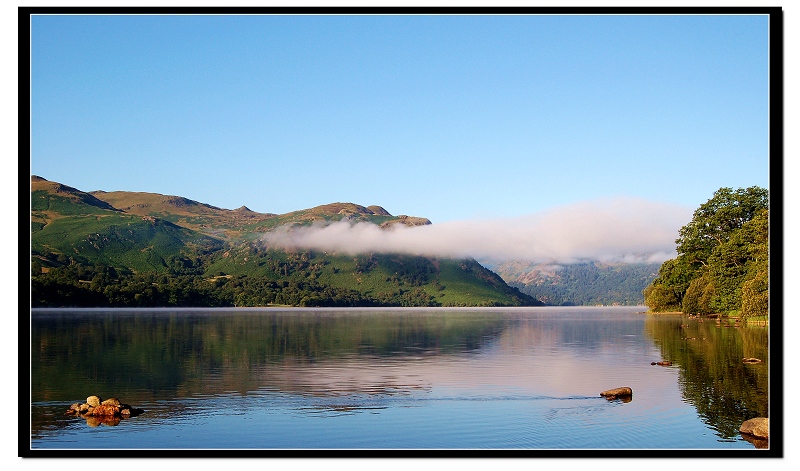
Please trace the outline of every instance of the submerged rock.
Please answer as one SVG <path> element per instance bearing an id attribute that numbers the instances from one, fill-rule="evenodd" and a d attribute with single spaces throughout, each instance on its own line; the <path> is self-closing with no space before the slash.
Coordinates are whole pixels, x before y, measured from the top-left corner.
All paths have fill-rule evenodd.
<path id="1" fill-rule="evenodd" d="M 600 396 L 605 398 L 609 400 L 615 399 L 632 398 L 632 389 L 629 387 L 620 387 L 601 392 Z"/>
<path id="2" fill-rule="evenodd" d="M 739 430 L 743 435 L 750 435 L 759 438 L 767 439 L 769 435 L 769 418 L 759 417 L 745 421 L 740 427 Z"/>

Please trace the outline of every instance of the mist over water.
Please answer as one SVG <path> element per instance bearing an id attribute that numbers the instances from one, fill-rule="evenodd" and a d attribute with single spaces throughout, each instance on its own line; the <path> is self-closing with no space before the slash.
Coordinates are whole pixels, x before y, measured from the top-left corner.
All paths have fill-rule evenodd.
<path id="1" fill-rule="evenodd" d="M 327 223 L 316 223 L 309 226 L 284 226 L 264 235 L 262 239 L 268 246 L 289 249 L 304 249 L 349 254 L 370 253 L 404 253 L 416 255 L 494 260 L 526 260 L 536 262 L 573 263 L 584 260 L 635 263 L 659 263 L 675 256 L 675 240 L 678 236 L 678 230 L 691 219 L 692 210 L 685 207 L 631 198 L 614 198 L 576 203 L 521 217 L 454 221 L 424 226 L 405 226 L 397 224 L 383 230 L 373 223 L 342 221 Z"/>

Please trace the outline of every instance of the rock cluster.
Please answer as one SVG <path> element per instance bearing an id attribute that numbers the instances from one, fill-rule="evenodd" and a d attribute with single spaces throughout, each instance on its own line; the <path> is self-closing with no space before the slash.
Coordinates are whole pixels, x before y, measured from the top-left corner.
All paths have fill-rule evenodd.
<path id="1" fill-rule="evenodd" d="M 120 417 L 125 418 L 138 415 L 144 411 L 122 403 L 116 398 L 111 398 L 104 400 L 97 396 L 88 396 L 85 403 L 73 403 L 65 413 L 69 415 L 79 415 L 83 417 Z"/>

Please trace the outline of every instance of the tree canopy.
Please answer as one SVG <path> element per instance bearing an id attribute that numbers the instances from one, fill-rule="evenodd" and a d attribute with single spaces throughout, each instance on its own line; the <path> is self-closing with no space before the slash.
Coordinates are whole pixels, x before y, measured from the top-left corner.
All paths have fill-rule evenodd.
<path id="1" fill-rule="evenodd" d="M 678 257 L 663 264 L 656 279 L 644 290 L 645 304 L 653 311 L 681 311 L 688 314 L 737 313 L 744 317 L 759 316 L 768 314 L 769 220 L 769 194 L 767 190 L 754 186 L 744 189 L 720 188 L 714 196 L 695 211 L 692 220 L 678 231 L 680 236 L 676 241 Z"/>

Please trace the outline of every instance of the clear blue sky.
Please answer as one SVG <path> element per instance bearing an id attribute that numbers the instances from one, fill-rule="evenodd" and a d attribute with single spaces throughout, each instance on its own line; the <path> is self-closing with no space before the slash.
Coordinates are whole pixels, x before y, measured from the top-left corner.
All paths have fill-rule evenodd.
<path id="1" fill-rule="evenodd" d="M 516 217 L 579 201 L 624 196 L 696 208 L 721 187 L 768 186 L 768 17 L 760 16 L 411 16 L 37 16 L 32 18 L 31 91 L 31 173 L 84 190 L 129 190 L 179 195 L 231 210 L 244 204 L 256 211 L 282 213 L 337 201 L 381 205 L 391 213 L 429 217 L 434 223 L 482 217 Z"/>

